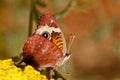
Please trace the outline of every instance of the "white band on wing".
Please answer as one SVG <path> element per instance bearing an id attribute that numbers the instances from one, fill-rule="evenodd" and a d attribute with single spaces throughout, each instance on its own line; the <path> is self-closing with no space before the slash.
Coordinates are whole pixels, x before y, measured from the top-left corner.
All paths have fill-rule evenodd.
<path id="1" fill-rule="evenodd" d="M 50 27 L 47 25 L 44 26 L 40 26 L 40 27 L 41 28 L 37 29 L 36 34 L 40 34 L 40 35 L 44 32 L 46 31 L 50 33 L 51 35 L 52 31 L 57 32 L 61 32 L 60 28 Z"/>

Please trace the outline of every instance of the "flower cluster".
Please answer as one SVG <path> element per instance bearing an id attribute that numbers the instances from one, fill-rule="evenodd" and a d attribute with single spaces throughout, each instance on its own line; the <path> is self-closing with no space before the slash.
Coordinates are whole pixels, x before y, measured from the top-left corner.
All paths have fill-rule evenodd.
<path id="1" fill-rule="evenodd" d="M 26 66 L 24 70 L 15 66 L 13 61 L 11 60 L 13 59 L 7 59 L 5 60 L 0 60 L 0 80 L 48 80 L 45 75 L 40 74 L 40 72 L 35 70 L 32 66 L 29 66 L 31 65 Z M 50 79 L 53 80 L 55 79 Z"/>

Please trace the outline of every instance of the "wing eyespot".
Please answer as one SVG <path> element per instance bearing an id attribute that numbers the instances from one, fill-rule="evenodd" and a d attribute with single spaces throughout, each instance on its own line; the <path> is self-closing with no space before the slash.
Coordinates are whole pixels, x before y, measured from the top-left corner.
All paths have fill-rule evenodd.
<path id="1" fill-rule="evenodd" d="M 49 32 L 46 31 L 42 33 L 42 36 L 45 38 L 50 39 L 50 35 Z"/>

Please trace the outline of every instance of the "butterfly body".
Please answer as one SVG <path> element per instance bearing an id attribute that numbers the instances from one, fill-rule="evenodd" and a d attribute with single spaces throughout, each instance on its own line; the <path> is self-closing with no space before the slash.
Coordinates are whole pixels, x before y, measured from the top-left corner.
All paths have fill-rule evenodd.
<path id="1" fill-rule="evenodd" d="M 32 66 L 39 67 L 56 67 L 61 65 L 65 62 L 63 61 L 66 60 L 69 56 L 67 55 L 66 57 L 66 45 L 65 41 L 64 36 L 59 26 L 54 18 L 51 14 L 46 14 L 41 17 L 36 30 L 35 31 L 32 36 L 29 37 L 25 43 L 23 49 L 23 61 L 27 64 L 34 65 Z"/>

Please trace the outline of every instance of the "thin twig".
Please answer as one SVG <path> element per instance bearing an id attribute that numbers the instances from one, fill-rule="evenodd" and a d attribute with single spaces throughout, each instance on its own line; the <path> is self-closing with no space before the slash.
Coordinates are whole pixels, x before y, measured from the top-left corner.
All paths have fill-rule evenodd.
<path id="1" fill-rule="evenodd" d="M 58 19 L 62 17 L 67 13 L 68 13 L 68 12 L 70 9 L 72 5 L 72 0 L 70 0 L 70 1 L 64 10 L 60 11 L 62 12 L 55 13 L 55 15 L 54 15 L 56 19 Z"/>

